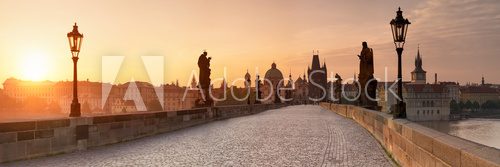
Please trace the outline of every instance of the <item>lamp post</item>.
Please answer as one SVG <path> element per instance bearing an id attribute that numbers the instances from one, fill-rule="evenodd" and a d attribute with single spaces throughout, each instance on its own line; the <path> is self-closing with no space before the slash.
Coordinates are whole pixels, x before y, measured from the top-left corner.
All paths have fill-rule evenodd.
<path id="1" fill-rule="evenodd" d="M 402 12 L 400 7 L 396 13 L 397 13 L 397 17 L 390 22 L 394 42 L 398 56 L 398 95 L 399 99 L 396 108 L 396 112 L 394 113 L 394 117 L 399 118 L 406 118 L 406 106 L 404 102 L 403 103 L 402 86 L 402 67 L 401 58 L 405 41 L 406 36 L 409 24 L 411 24 L 408 20 L 403 17 Z"/>
<path id="2" fill-rule="evenodd" d="M 69 42 L 70 48 L 72 55 L 72 59 L 74 64 L 73 91 L 73 98 L 71 106 L 70 117 L 79 117 L 81 116 L 80 107 L 80 103 L 78 102 L 77 87 L 77 63 L 82 41 L 83 35 L 78 32 L 78 27 L 76 23 L 75 23 L 71 32 L 67 33 L 67 35 Z"/>

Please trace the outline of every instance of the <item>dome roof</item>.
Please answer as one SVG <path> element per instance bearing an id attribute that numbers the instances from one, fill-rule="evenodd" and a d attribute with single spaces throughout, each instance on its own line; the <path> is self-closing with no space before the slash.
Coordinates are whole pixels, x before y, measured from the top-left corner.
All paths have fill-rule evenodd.
<path id="1" fill-rule="evenodd" d="M 276 63 L 275 65 L 274 61 L 271 67 L 272 68 L 268 70 L 265 74 L 265 79 L 270 79 L 270 80 L 274 79 L 278 79 L 279 80 L 283 79 L 283 76 L 281 71 L 276 68 Z"/>

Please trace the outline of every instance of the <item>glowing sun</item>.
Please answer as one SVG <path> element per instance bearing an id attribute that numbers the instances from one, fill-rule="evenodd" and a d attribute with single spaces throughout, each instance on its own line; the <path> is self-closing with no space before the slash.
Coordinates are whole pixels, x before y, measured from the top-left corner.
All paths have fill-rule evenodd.
<path id="1" fill-rule="evenodd" d="M 46 56 L 40 53 L 34 53 L 36 54 L 31 54 L 25 58 L 22 62 L 22 69 L 23 73 L 22 74 L 24 79 L 26 79 L 36 81 L 44 80 L 47 75 L 49 66 Z"/>

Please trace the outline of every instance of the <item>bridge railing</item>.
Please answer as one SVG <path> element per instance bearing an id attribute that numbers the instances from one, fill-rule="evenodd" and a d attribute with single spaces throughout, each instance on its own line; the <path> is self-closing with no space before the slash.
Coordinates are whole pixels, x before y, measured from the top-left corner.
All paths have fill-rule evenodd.
<path id="1" fill-rule="evenodd" d="M 261 104 L 257 105 L 223 106 L 175 111 L 168 111 L 135 113 L 112 115 L 71 118 L 17 122 L 0 123 L 0 163 L 37 157 L 71 152 L 84 149 L 132 140 L 156 134 L 163 133 L 218 120 L 258 113 L 266 110 L 279 108 L 285 106 L 285 104 Z"/>
<path id="2" fill-rule="evenodd" d="M 384 113 L 350 105 L 345 105 L 326 103 L 321 103 L 320 106 L 343 116 L 354 120 L 372 134 L 391 156 L 402 166 L 489 166 L 500 166 L 500 150 L 495 148 L 483 145 L 443 133 L 404 119 L 394 119 L 391 115 Z"/>

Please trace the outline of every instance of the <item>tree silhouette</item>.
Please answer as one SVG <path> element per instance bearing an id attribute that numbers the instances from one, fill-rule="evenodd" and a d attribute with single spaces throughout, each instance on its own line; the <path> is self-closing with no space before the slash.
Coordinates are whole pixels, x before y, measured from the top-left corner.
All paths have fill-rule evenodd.
<path id="1" fill-rule="evenodd" d="M 500 100 L 497 101 L 493 101 L 489 100 L 487 101 L 481 105 L 481 107 L 483 110 L 488 109 L 496 109 L 500 108 Z"/>
<path id="2" fill-rule="evenodd" d="M 469 100 L 465 103 L 464 108 L 468 109 L 472 109 L 473 105 L 471 101 Z"/>
<path id="3" fill-rule="evenodd" d="M 465 103 L 462 101 L 460 101 L 459 104 L 459 109 L 461 110 L 465 109 Z"/>
<path id="4" fill-rule="evenodd" d="M 453 113 L 458 113 L 460 111 L 460 107 L 458 103 L 454 100 L 451 100 L 450 105 L 450 111 Z"/>
<path id="5" fill-rule="evenodd" d="M 479 111 L 480 107 L 479 103 L 476 101 L 474 101 L 472 105 L 473 110 L 478 111 Z"/>

